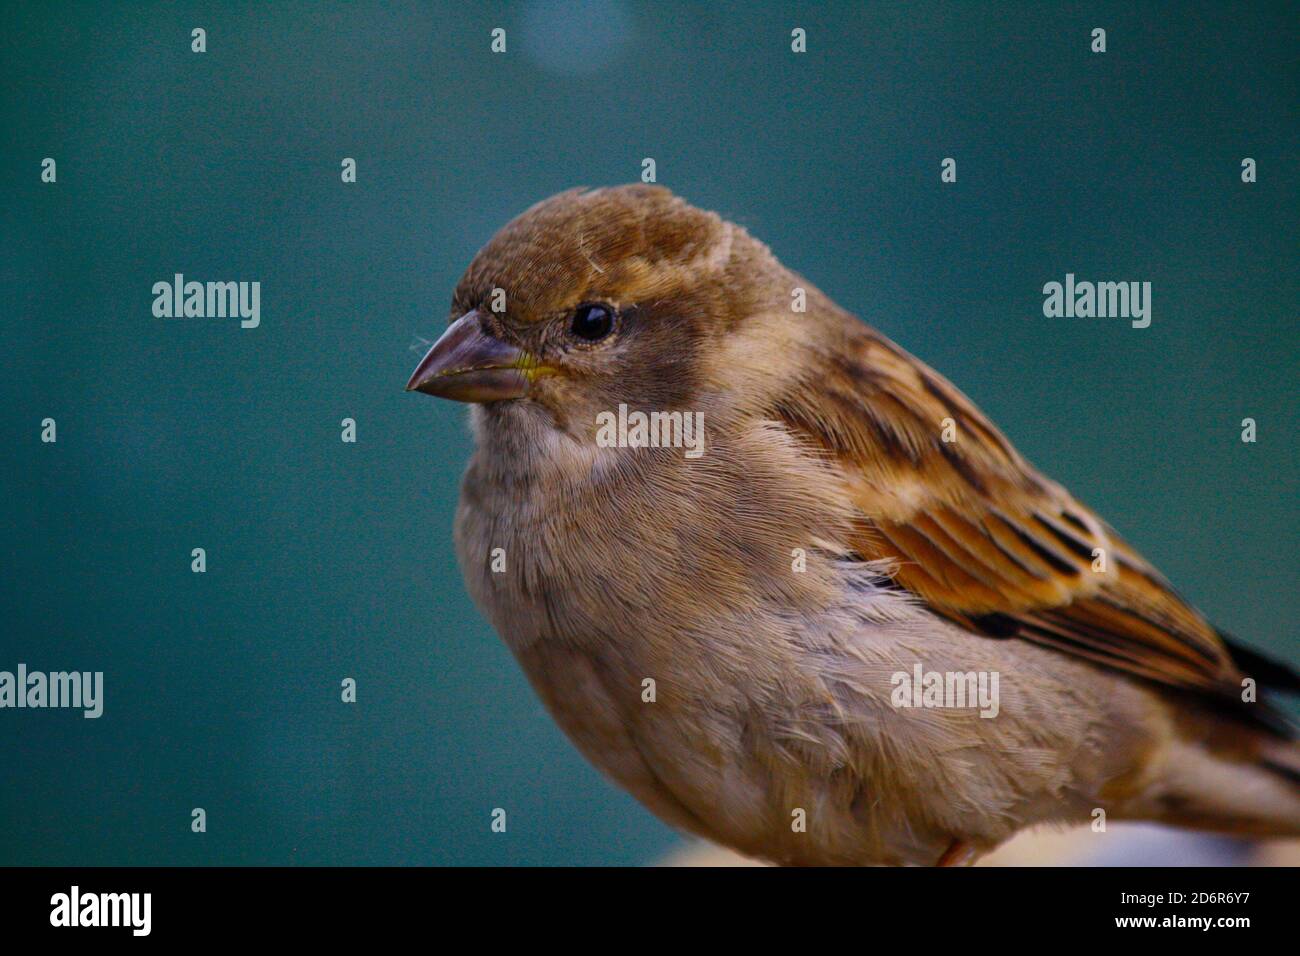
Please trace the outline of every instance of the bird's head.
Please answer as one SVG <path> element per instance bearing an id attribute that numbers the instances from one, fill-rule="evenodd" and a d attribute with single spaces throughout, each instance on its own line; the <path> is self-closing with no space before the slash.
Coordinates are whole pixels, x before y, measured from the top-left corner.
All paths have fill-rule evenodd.
<path id="1" fill-rule="evenodd" d="M 759 281 L 783 271 L 765 247 L 716 215 L 693 207 L 661 186 L 635 185 L 586 191 L 570 190 L 541 202 L 506 224 L 475 257 L 455 289 L 449 327 L 416 368 L 406 388 L 441 397 L 481 404 L 489 418 L 543 414 L 551 425 L 576 434 L 585 431 L 598 413 L 625 403 L 630 407 L 660 410 L 688 409 L 715 382 L 734 379 L 722 366 L 730 350 L 720 345 L 745 317 L 768 308 L 789 294 L 779 281 Z"/>

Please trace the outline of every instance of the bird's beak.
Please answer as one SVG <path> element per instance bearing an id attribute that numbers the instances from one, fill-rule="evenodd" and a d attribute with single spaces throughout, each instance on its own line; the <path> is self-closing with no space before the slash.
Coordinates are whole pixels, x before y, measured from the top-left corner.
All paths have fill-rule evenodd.
<path id="1" fill-rule="evenodd" d="M 536 358 L 524 351 L 489 335 L 482 326 L 477 310 L 471 310 L 451 324 L 416 367 L 405 388 L 453 400 L 478 403 L 509 400 L 524 397 L 533 378 L 543 370 Z"/>

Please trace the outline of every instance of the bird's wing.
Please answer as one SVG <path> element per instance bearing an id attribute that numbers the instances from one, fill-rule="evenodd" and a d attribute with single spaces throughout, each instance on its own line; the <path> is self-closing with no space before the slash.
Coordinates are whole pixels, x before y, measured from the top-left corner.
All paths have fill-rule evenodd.
<path id="1" fill-rule="evenodd" d="M 1029 639 L 1159 683 L 1240 701 L 1241 676 L 1218 633 L 1143 559 L 1094 514 L 1028 464 L 974 404 L 937 373 L 881 336 L 869 333 L 825 355 L 818 379 L 806 381 L 774 411 L 787 428 L 838 462 L 861 520 L 847 544 L 856 555 L 895 562 L 897 582 L 922 599 L 935 611 L 979 634 Z"/>

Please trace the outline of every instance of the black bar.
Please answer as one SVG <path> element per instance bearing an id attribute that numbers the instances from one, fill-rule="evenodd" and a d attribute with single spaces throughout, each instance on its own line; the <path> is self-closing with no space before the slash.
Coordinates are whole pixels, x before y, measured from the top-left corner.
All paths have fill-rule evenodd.
<path id="1" fill-rule="evenodd" d="M 659 939 L 695 944 L 702 938 L 761 941 L 777 929 L 806 935 L 810 947 L 832 932 L 858 939 L 866 951 L 876 939 L 911 937 L 918 945 L 949 946 L 1050 931 L 1056 940 L 1125 939 L 1149 942 L 1199 936 L 1230 944 L 1244 933 L 1280 934 L 1293 923 L 1296 877 L 1294 869 L 927 869 L 785 870 L 764 868 L 598 870 L 594 869 L 144 868 L 0 868 L 0 915 L 6 940 L 74 938 L 83 946 L 113 939 L 211 943 L 281 940 L 332 944 L 404 938 L 444 941 L 471 929 L 485 940 L 522 932 L 540 946 L 547 937 L 605 939 L 607 946 Z M 69 897 L 75 885 L 84 907 L 87 894 L 149 893 L 149 935 L 136 936 L 132 927 L 51 926 L 58 893 Z M 1119 925 L 1120 920 L 1149 920 L 1153 925 Z M 1209 927 L 1187 925 L 1189 919 L 1213 921 Z"/>

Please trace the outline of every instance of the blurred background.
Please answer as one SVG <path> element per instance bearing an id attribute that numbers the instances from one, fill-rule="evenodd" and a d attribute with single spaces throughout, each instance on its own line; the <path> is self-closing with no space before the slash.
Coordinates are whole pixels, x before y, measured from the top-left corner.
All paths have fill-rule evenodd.
<path id="1" fill-rule="evenodd" d="M 458 275 L 496 229 L 532 203 L 567 187 L 633 182 L 650 156 L 661 184 L 748 227 L 794 269 L 959 384 L 1034 462 L 1100 512 L 1220 626 L 1297 664 L 1297 490 L 1297 23 L 1294 4 L 533 3 L 512 4 L 282 3 L 4 4 L 0 51 L 0 271 L 7 324 L 0 356 L 1 670 L 103 670 L 105 715 L 88 721 L 75 711 L 0 711 L 0 864 L 641 864 L 676 853 L 682 841 L 584 762 L 554 726 L 463 588 L 449 539 L 460 474 L 470 450 L 463 410 L 402 392 L 421 346 L 438 335 Z M 1121 319 L 1044 319 L 1041 288 L 1066 276 L 1153 283 L 1153 324 L 1140 331 Z M 261 327 L 243 330 L 235 319 L 155 319 L 151 286 L 180 272 L 193 279 L 261 281 Z M 1188 862 L 1198 844 L 1241 860 L 1238 850 L 1123 828 L 1133 839 L 1046 846 L 1042 862 Z M 942 158 L 957 159 L 958 182 L 940 183 Z M 1090 52 L 1092 28 L 1107 29 L 1107 53 Z M 1258 183 L 1241 183 L 1242 158 L 1257 160 Z M 807 30 L 807 54 L 791 53 L 792 28 Z M 340 442 L 341 419 L 356 419 L 357 443 Z M 1258 422 L 1257 444 L 1239 440 L 1244 417 Z M 57 159 L 57 183 L 41 182 L 42 158 Z M 194 547 L 207 549 L 207 573 L 190 572 Z M 39 441 L 45 417 L 57 420 L 57 444 Z M 194 807 L 207 810 L 207 833 L 190 832 Z M 206 29 L 207 53 L 190 52 L 193 28 Z M 357 680 L 357 703 L 339 701 L 345 677 Z M 341 182 L 342 158 L 357 160 L 357 182 Z M 509 813 L 505 835 L 489 830 L 496 807 Z M 506 30 L 507 53 L 489 52 L 496 27 Z"/>

